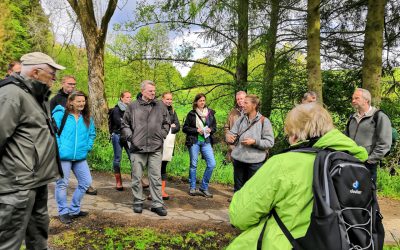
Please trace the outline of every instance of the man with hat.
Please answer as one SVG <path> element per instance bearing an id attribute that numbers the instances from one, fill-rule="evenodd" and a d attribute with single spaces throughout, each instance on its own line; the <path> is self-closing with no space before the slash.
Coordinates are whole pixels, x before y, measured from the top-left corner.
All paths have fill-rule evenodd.
<path id="1" fill-rule="evenodd" d="M 49 56 L 40 52 L 34 52 L 21 56 L 21 71 L 20 75 L 13 73 L 0 83 L 0 175 L 0 250 L 19 249 L 24 239 L 27 249 L 47 249 L 49 218 L 47 206 L 48 193 L 47 184 L 54 181 L 62 172 L 59 160 L 55 134 L 50 113 L 48 99 L 51 87 L 56 79 L 56 72 L 66 68 L 56 63 Z"/>

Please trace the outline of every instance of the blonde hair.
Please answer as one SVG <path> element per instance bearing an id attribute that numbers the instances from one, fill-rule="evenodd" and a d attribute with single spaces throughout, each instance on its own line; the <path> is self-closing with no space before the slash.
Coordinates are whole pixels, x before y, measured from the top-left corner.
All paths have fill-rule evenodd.
<path id="1" fill-rule="evenodd" d="M 246 95 L 246 97 L 244 98 L 250 99 L 251 103 L 255 104 L 256 106 L 256 111 L 258 112 L 260 109 L 261 104 L 260 99 L 257 95 Z"/>
<path id="2" fill-rule="evenodd" d="M 331 116 L 327 110 L 320 105 L 316 103 L 309 103 L 307 104 L 302 104 L 298 105 L 290 111 L 287 115 L 285 120 L 284 131 L 289 137 L 294 136 L 296 137 L 298 141 L 302 141 L 313 138 L 317 137 L 321 137 L 334 128 L 333 122 Z"/>

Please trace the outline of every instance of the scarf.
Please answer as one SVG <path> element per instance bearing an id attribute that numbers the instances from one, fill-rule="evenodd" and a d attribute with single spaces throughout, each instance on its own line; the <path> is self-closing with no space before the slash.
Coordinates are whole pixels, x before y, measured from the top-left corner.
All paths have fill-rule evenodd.
<path id="1" fill-rule="evenodd" d="M 205 107 L 202 112 L 199 108 L 196 108 L 195 112 L 197 113 L 196 118 L 196 127 L 202 129 L 204 129 L 206 121 L 206 118 L 208 114 L 208 108 Z M 201 116 L 201 121 L 200 119 Z"/>
<path id="2" fill-rule="evenodd" d="M 121 109 L 120 110 L 124 112 L 126 110 L 127 106 L 127 105 L 123 103 L 123 102 L 119 100 L 117 105 L 119 105 L 117 106 Z"/>

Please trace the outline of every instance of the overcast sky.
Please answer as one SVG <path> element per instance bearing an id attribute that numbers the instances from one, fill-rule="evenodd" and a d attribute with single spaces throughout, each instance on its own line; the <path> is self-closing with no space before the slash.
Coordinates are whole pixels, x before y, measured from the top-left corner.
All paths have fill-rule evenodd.
<path id="1" fill-rule="evenodd" d="M 55 35 L 57 42 L 62 43 L 71 43 L 80 47 L 85 47 L 84 41 L 81 32 L 77 26 L 75 26 L 70 16 L 73 12 L 66 0 L 42 0 L 42 5 L 46 14 L 48 15 L 53 28 L 53 32 Z M 112 37 L 115 33 L 113 29 L 114 24 L 123 23 L 131 19 L 134 13 L 136 4 L 136 0 L 129 0 L 125 1 L 120 1 L 116 10 L 109 24 L 108 39 Z M 170 33 L 170 41 L 173 48 L 174 49 L 178 48 L 184 41 L 186 42 L 199 43 L 199 39 L 194 32 L 188 33 L 188 32 L 183 34 Z M 187 66 L 178 63 L 174 63 L 174 66 L 178 69 L 182 76 L 186 76 L 190 69 L 192 63 L 186 64 Z M 205 49 L 197 49 L 194 53 L 193 59 L 203 58 L 206 52 Z M 104 13 L 107 1 L 94 1 L 101 13 Z"/>

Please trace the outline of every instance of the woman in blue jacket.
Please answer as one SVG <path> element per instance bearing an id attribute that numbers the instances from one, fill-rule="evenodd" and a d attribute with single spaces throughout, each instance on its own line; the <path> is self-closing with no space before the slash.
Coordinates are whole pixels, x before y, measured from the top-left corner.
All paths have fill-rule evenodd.
<path id="1" fill-rule="evenodd" d="M 62 223 L 69 224 L 75 218 L 88 215 L 88 212 L 80 211 L 80 203 L 86 191 L 91 184 L 92 179 L 86 159 L 88 153 L 92 148 L 96 134 L 93 119 L 91 118 L 87 101 L 87 97 L 83 92 L 75 91 L 69 95 L 65 109 L 60 105 L 56 106 L 53 112 L 53 117 L 61 133 L 58 133 L 57 139 L 62 168 L 64 173 L 64 178 L 56 180 L 55 196 L 58 207 L 59 218 Z M 78 180 L 78 185 L 73 194 L 70 205 L 68 205 L 67 198 L 67 191 L 69 180 L 71 169 Z M 63 117 L 65 122 L 63 122 Z"/>

